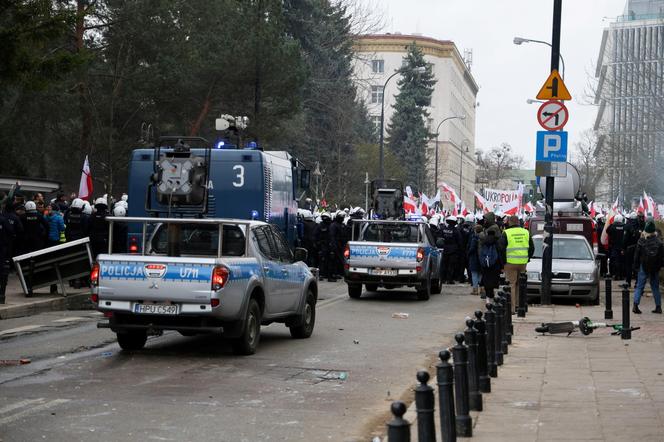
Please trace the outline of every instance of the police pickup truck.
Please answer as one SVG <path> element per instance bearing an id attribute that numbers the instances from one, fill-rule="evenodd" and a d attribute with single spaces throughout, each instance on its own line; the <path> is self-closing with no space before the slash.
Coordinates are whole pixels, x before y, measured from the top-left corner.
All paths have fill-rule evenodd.
<path id="1" fill-rule="evenodd" d="M 369 291 L 376 291 L 378 287 L 393 288 L 404 286 L 416 287 L 418 300 L 428 300 L 431 294 L 440 294 L 440 275 L 441 255 L 435 244 L 435 240 L 427 224 L 422 222 L 371 220 L 353 221 L 360 223 L 359 238 L 350 240 L 344 251 L 345 269 L 345 281 L 348 286 L 348 293 L 351 298 L 359 298 L 362 293 L 362 284 Z"/>
<path id="2" fill-rule="evenodd" d="M 113 224 L 121 222 L 142 224 L 143 238 L 150 238 L 135 254 L 112 254 L 113 239 L 109 237 L 109 254 L 99 254 L 91 272 L 92 300 L 109 321 L 97 324 L 101 328 L 109 328 L 117 334 L 119 344 L 123 350 L 138 350 L 144 346 L 148 335 L 159 335 L 165 330 L 175 330 L 185 336 L 217 332 L 230 340 L 236 353 L 246 355 L 255 353 L 260 337 L 260 327 L 274 322 L 286 323 L 293 338 L 309 338 L 314 330 L 318 289 L 316 279 L 306 264 L 306 250 L 297 248 L 293 254 L 279 229 L 264 222 L 228 219 L 189 219 L 179 218 L 107 217 L 110 225 L 109 236 L 113 234 Z"/>

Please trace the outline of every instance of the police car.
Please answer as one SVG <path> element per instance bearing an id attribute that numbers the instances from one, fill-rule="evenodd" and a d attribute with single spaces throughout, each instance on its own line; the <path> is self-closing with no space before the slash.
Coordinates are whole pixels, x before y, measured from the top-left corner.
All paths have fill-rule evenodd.
<path id="1" fill-rule="evenodd" d="M 236 353 L 248 355 L 255 352 L 260 339 L 260 327 L 274 322 L 286 324 L 293 338 L 309 338 L 314 330 L 318 289 L 316 279 L 306 264 L 306 250 L 297 248 L 293 254 L 280 230 L 265 222 L 228 219 L 192 219 L 174 218 L 108 217 L 111 235 L 116 221 L 142 224 L 143 238 L 150 238 L 134 254 L 99 254 L 91 272 L 93 289 L 92 300 L 109 321 L 97 324 L 101 328 L 109 328 L 117 334 L 119 345 L 125 350 L 143 349 L 148 335 L 159 335 L 165 330 L 175 330 L 186 336 L 208 333 L 221 334 L 230 340 Z"/>

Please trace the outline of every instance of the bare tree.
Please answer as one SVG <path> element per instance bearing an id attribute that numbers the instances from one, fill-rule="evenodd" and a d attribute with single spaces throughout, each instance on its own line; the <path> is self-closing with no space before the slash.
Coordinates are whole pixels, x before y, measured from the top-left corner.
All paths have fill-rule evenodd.
<path id="1" fill-rule="evenodd" d="M 601 140 L 596 132 L 591 129 L 587 129 L 582 133 L 579 141 L 575 144 L 571 162 L 576 168 L 581 176 L 581 184 L 583 189 L 591 200 L 596 200 L 600 198 L 604 200 L 608 200 L 608 195 L 598 195 L 597 190 L 598 184 L 604 175 L 604 169 L 599 167 L 599 163 L 597 153 L 601 146 Z"/>
<path id="2" fill-rule="evenodd" d="M 499 186 L 503 180 L 508 178 L 511 170 L 521 169 L 524 164 L 524 160 L 522 156 L 513 152 L 510 143 L 503 142 L 500 146 L 491 147 L 488 151 L 477 150 L 477 167 L 476 182 L 481 184 L 485 187 L 494 188 Z"/>

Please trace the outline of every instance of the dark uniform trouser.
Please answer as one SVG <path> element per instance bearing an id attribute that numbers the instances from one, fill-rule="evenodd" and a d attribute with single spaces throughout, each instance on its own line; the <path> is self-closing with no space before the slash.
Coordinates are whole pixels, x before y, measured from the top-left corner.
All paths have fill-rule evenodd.
<path id="1" fill-rule="evenodd" d="M 624 275 L 623 266 L 623 257 L 620 252 L 620 249 L 612 248 L 610 252 L 610 260 L 609 264 L 610 270 L 610 274 L 615 278 L 620 278 Z"/>
<path id="2" fill-rule="evenodd" d="M 6 250 L 0 250 L 0 304 L 5 304 L 5 297 L 6 287 L 8 282 L 9 266 L 9 262 L 8 255 L 6 255 Z"/>
<path id="3" fill-rule="evenodd" d="M 441 273 L 441 281 L 449 282 L 453 282 L 458 273 L 457 269 L 459 264 L 458 261 L 458 254 L 454 253 L 448 254 L 443 253 L 443 259 Z"/>

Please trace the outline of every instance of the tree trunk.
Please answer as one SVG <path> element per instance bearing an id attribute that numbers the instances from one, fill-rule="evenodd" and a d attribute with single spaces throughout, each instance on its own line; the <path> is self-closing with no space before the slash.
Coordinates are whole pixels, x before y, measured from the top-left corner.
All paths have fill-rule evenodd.
<path id="1" fill-rule="evenodd" d="M 89 152 L 90 148 L 90 142 L 92 126 L 92 115 L 85 96 L 88 86 L 87 71 L 83 67 L 77 87 L 78 98 L 81 121 L 81 129 L 79 141 L 79 159 Z M 77 16 L 75 28 L 76 52 L 79 54 L 84 51 L 85 16 L 87 9 L 86 4 L 89 2 L 86 0 L 77 0 Z"/>

